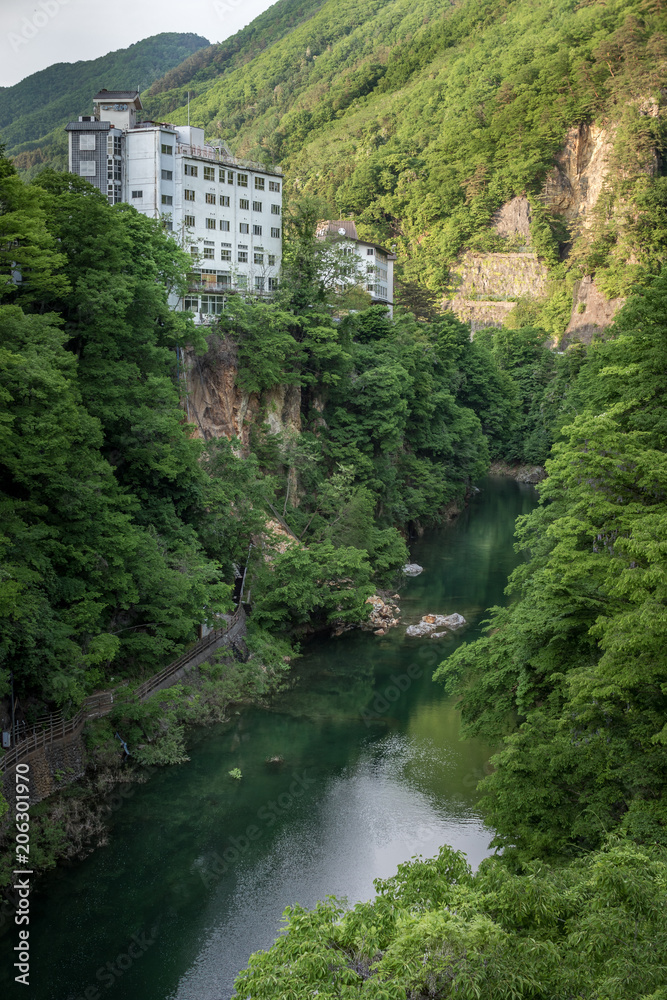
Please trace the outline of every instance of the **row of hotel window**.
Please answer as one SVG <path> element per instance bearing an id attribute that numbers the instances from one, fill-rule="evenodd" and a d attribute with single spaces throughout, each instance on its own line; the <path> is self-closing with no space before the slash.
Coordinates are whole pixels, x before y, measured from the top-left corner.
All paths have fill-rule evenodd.
<path id="1" fill-rule="evenodd" d="M 200 253 L 204 259 L 211 260 L 215 259 L 215 247 L 204 247 L 201 252 L 197 246 L 191 246 L 191 252 L 193 256 Z M 260 252 L 253 252 L 253 261 L 255 264 L 264 265 L 265 261 L 265 254 Z M 232 250 L 221 249 L 220 254 L 220 260 L 232 262 Z M 237 259 L 239 263 L 249 263 L 248 251 L 239 250 Z M 269 267 L 276 266 L 276 254 L 266 254 L 266 261 Z"/>
<path id="2" fill-rule="evenodd" d="M 218 180 L 222 183 L 234 184 L 236 176 L 236 186 L 248 187 L 249 177 L 248 173 L 238 173 L 235 175 L 234 171 L 219 168 Z M 185 163 L 184 166 L 184 176 L 198 177 L 198 165 Z M 215 181 L 215 167 L 209 166 L 203 166 L 203 179 L 207 181 Z M 254 179 L 254 186 L 255 190 L 265 191 L 266 178 L 257 175 Z M 268 190 L 272 192 L 280 192 L 282 184 L 278 181 L 268 180 Z"/>
<path id="3" fill-rule="evenodd" d="M 194 216 L 186 215 L 184 218 L 184 225 L 188 228 L 195 228 L 196 220 Z M 211 230 L 216 230 L 216 219 L 212 218 L 205 218 L 205 228 Z M 219 220 L 219 229 L 224 232 L 230 232 L 230 222 L 226 220 Z M 239 223 L 239 233 L 245 235 L 250 235 L 250 226 L 246 223 Z M 269 227 L 271 238 L 279 239 L 281 236 L 281 231 L 279 227 Z M 263 227 L 260 225 L 252 225 L 252 236 L 263 236 Z M 171 228 L 170 224 L 167 228 Z"/>
<path id="4" fill-rule="evenodd" d="M 195 202 L 195 191 L 188 189 L 184 189 L 184 201 Z M 161 194 L 161 203 L 164 205 L 173 205 L 173 195 Z M 238 207 L 242 210 L 250 210 L 250 203 L 249 199 L 240 198 Z M 205 204 L 216 205 L 216 194 L 205 193 Z M 252 201 L 252 208 L 254 212 L 263 212 L 263 203 L 258 201 Z M 230 198 L 227 196 L 220 196 L 219 203 L 221 207 L 230 207 Z M 271 214 L 281 216 L 281 206 L 278 204 L 271 204 Z M 143 199 L 143 190 L 132 190 L 131 195 L 132 199 Z"/>

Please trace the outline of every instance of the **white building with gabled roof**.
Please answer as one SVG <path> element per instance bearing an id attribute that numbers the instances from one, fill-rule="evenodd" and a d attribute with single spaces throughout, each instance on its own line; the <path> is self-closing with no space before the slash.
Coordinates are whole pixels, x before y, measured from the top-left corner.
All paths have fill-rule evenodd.
<path id="1" fill-rule="evenodd" d="M 178 303 L 180 308 L 194 311 L 197 322 L 205 322 L 224 310 L 225 297 L 234 292 L 270 295 L 277 289 L 282 253 L 282 172 L 261 164 L 236 159 L 222 142 L 215 146 L 206 142 L 203 128 L 137 120 L 137 114 L 142 108 L 138 91 L 101 91 L 93 98 L 94 114 L 66 125 L 69 139 L 69 170 L 91 182 L 105 194 L 111 204 L 127 202 L 149 217 L 163 219 L 166 227 L 193 255 L 193 278 L 189 293 Z"/>
<path id="2" fill-rule="evenodd" d="M 360 259 L 356 271 L 357 275 L 367 292 L 371 295 L 372 303 L 386 305 L 393 317 L 393 266 L 397 256 L 393 252 L 375 243 L 359 239 L 355 222 L 349 219 L 345 220 L 328 220 L 318 223 L 316 235 L 319 239 L 328 240 L 345 250 L 355 254 Z M 345 279 L 336 279 L 336 283 L 342 285 L 346 283 Z"/>

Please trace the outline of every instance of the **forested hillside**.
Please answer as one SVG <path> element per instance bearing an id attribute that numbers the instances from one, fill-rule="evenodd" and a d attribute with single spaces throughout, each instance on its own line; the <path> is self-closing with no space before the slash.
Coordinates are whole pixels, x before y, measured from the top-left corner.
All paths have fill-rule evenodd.
<path id="1" fill-rule="evenodd" d="M 206 39 L 195 34 L 161 33 L 94 60 L 84 60 L 73 63 L 59 63 L 31 75 L 12 87 L 0 88 L 0 137 L 20 168 L 26 169 L 47 163 L 62 169 L 67 168 L 67 142 L 63 127 L 66 123 L 92 111 L 92 96 L 101 89 L 144 89 L 192 53 L 209 44 Z"/>
<path id="2" fill-rule="evenodd" d="M 330 1 L 282 39 L 218 79 L 193 77 L 198 96 L 190 105 L 191 120 L 206 128 L 208 136 L 221 136 L 237 153 L 284 165 L 290 191 L 321 196 L 323 215 L 355 217 L 362 233 L 398 247 L 400 277 L 441 294 L 451 291 L 451 266 L 463 249 L 506 250 L 509 244 L 491 226 L 494 212 L 513 195 L 528 194 L 532 207 L 531 243 L 550 268 L 552 281 L 538 318 L 558 335 L 565 328 L 575 278 L 592 274 L 606 295 L 625 295 L 634 282 L 658 271 L 664 257 L 662 234 L 663 187 L 652 183 L 664 141 L 664 98 L 660 87 L 666 64 L 665 14 L 658 4 L 629 0 L 581 4 L 568 0 L 546 5 L 519 0 L 467 0 L 445 8 L 435 0 L 366 0 L 362 4 Z M 606 190 L 584 232 L 577 221 L 565 220 L 540 194 L 569 128 L 597 122 L 610 146 Z M 173 110 L 178 90 L 164 90 L 169 80 L 155 85 L 147 106 L 184 122 L 184 109 Z M 188 82 L 178 74 L 181 93 Z"/>

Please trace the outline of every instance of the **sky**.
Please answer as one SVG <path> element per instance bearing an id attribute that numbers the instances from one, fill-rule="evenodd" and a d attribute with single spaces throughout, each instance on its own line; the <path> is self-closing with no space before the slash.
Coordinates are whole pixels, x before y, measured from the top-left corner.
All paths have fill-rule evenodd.
<path id="1" fill-rule="evenodd" d="M 0 86 L 10 86 L 37 71 L 56 63 L 93 59 L 161 32 L 190 32 L 204 36 L 212 43 L 222 41 L 249 23 L 276 0 L 0 0 Z"/>

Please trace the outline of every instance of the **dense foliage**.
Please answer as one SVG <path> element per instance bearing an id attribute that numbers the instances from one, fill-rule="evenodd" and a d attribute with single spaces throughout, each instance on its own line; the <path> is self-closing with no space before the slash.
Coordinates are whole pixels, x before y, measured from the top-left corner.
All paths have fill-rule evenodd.
<path id="1" fill-rule="evenodd" d="M 14 667 L 17 692 L 68 707 L 110 674 L 149 667 L 193 637 L 196 625 L 229 606 L 229 569 L 248 527 L 215 503 L 227 490 L 200 463 L 201 443 L 193 440 L 179 405 L 175 348 L 196 337 L 186 318 L 167 308 L 167 288 L 184 280 L 187 259 L 157 224 L 124 205 L 113 210 L 96 190 L 72 176 L 44 173 L 38 186 L 26 187 L 3 162 L 0 181 L 0 277 L 2 485 L 2 659 Z M 226 544 L 221 544 L 219 520 L 226 521 Z"/>
<path id="2" fill-rule="evenodd" d="M 0 88 L 0 128 L 4 142 L 11 154 L 17 157 L 17 166 L 24 170 L 47 162 L 62 169 L 67 167 L 67 137 L 63 129 L 65 123 L 92 112 L 92 96 L 103 88 L 111 90 L 143 89 L 194 52 L 208 45 L 208 40 L 196 34 L 165 32 L 93 60 L 81 60 L 74 63 L 58 63 L 27 77 L 13 86 Z"/>
<path id="3" fill-rule="evenodd" d="M 546 997 L 664 1000 L 664 968 L 667 957 L 667 865 L 664 854 L 619 841 L 566 867 L 556 868 L 533 861 L 520 876 L 511 874 L 498 858 L 486 860 L 474 877 L 461 854 L 444 847 L 437 858 L 401 864 L 395 877 L 375 883 L 378 894 L 374 901 L 349 908 L 331 897 L 310 912 L 297 905 L 287 908 L 285 932 L 268 952 L 257 952 L 236 982 L 237 996 L 257 1000 L 366 997 L 373 1000 L 414 1000 L 455 997 L 469 1000 L 542 1000 Z"/>
<path id="4" fill-rule="evenodd" d="M 440 667 L 439 676 L 462 693 L 463 716 L 469 730 L 496 737 L 510 733 L 495 760 L 496 770 L 483 784 L 488 821 L 497 829 L 497 843 L 511 847 L 522 857 L 595 848 L 609 830 L 620 829 L 641 843 L 667 843 L 666 661 L 663 646 L 667 619 L 665 581 L 667 402 L 665 396 L 667 277 L 661 276 L 648 288 L 637 293 L 619 315 L 609 341 L 593 345 L 569 392 L 570 417 L 547 465 L 549 477 L 540 488 L 541 506 L 519 525 L 519 544 L 528 558 L 509 582 L 516 601 L 507 609 L 493 609 L 487 637 L 458 651 Z"/>

